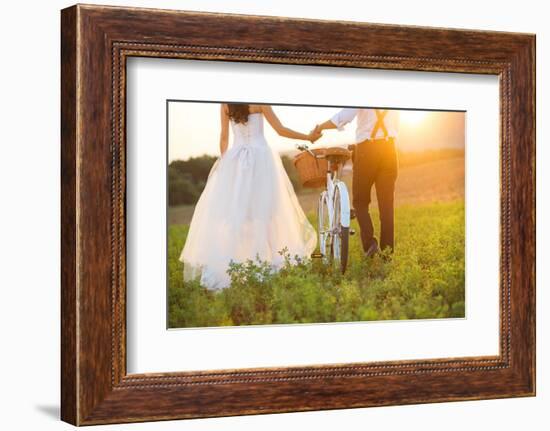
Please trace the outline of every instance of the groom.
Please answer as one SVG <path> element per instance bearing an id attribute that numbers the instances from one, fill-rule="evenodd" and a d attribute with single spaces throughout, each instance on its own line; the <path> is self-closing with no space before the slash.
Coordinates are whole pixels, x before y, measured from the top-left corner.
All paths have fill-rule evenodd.
<path id="1" fill-rule="evenodd" d="M 398 132 L 399 114 L 396 110 L 344 108 L 327 121 L 315 127 L 314 131 L 319 132 L 326 129 L 335 129 L 342 130 L 346 124 L 357 118 L 356 141 L 353 159 L 353 177 L 352 181 L 353 197 L 353 205 L 360 228 L 362 245 L 366 256 L 370 257 L 379 251 L 387 249 L 392 253 L 394 246 L 394 193 L 398 170 L 395 142 Z M 369 205 L 371 201 L 371 189 L 375 185 L 380 219 L 380 245 L 374 235 L 373 223 L 369 211 Z"/>

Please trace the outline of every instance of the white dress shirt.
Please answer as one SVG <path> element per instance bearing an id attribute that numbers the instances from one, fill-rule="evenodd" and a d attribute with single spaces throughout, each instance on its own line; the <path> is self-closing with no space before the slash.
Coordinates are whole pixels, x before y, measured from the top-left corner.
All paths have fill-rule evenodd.
<path id="1" fill-rule="evenodd" d="M 336 126 L 338 130 L 342 130 L 346 124 L 350 122 L 357 116 L 356 143 L 362 142 L 368 139 L 372 139 L 371 135 L 377 123 L 378 119 L 374 109 L 354 108 L 344 108 L 337 113 L 331 118 L 331 122 Z M 384 118 L 384 124 L 387 131 L 387 137 L 397 138 L 399 122 L 399 112 L 395 110 L 388 110 Z M 374 137 L 375 139 L 384 138 L 384 132 L 382 127 L 379 127 Z"/>

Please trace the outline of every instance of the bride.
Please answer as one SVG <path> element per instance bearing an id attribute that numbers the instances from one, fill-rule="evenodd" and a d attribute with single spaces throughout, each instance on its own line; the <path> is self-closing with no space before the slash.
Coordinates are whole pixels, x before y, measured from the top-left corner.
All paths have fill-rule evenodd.
<path id="1" fill-rule="evenodd" d="M 231 261 L 238 263 L 257 258 L 269 262 L 275 271 L 285 262 L 279 252 L 286 247 L 290 256 L 308 257 L 316 246 L 316 233 L 303 212 L 278 154 L 268 145 L 263 132 L 264 117 L 280 136 L 314 142 L 322 135 L 314 130 L 308 135 L 292 130 L 282 125 L 270 105 L 221 104 L 220 157 L 213 166 L 204 189 L 196 205 L 185 245 L 179 258 L 184 265 L 183 280 L 200 279 L 200 284 L 215 291 L 230 286 L 230 278 L 227 272 Z M 228 150 L 229 123 L 233 134 L 233 146 Z"/>

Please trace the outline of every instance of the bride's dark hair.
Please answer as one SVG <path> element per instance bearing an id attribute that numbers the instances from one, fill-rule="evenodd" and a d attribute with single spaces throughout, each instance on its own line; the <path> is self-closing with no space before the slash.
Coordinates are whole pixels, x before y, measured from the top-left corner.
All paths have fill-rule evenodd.
<path id="1" fill-rule="evenodd" d="M 229 119 L 233 120 L 235 123 L 239 123 L 246 124 L 248 120 L 249 113 L 250 113 L 248 104 L 232 103 L 228 103 L 228 113 Z"/>

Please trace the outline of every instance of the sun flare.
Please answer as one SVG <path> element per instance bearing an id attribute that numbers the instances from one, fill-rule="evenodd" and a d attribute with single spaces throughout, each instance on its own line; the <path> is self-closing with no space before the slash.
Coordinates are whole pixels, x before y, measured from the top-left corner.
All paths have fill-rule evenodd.
<path id="1" fill-rule="evenodd" d="M 414 125 L 414 126 L 418 125 L 426 118 L 427 112 L 425 111 L 414 111 L 416 110 L 405 111 L 405 110 L 400 112 L 400 121 L 402 121 L 410 125 Z"/>

